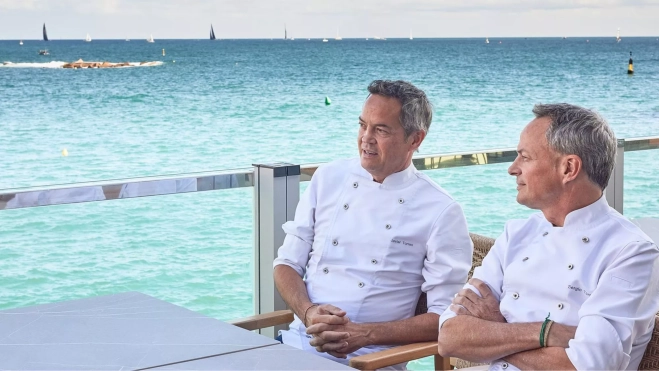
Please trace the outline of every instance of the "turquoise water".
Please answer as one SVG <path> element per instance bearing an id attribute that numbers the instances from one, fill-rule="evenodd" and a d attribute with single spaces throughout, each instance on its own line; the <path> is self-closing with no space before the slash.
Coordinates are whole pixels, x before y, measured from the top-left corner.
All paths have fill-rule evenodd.
<path id="1" fill-rule="evenodd" d="M 532 118 L 533 103 L 565 101 L 597 109 L 608 119 L 619 138 L 659 135 L 659 42 L 654 38 L 627 38 L 616 44 L 612 38 L 572 39 L 492 39 L 488 46 L 480 39 L 307 41 L 259 40 L 162 40 L 150 45 L 143 41 L 70 41 L 36 42 L 0 41 L 0 65 L 0 87 L 0 189 L 247 167 L 258 161 L 322 162 L 356 155 L 357 120 L 369 81 L 378 78 L 410 80 L 426 91 L 435 105 L 435 119 L 419 153 L 423 154 L 516 146 L 519 130 Z M 252 314 L 252 189 L 243 189 L 0 211 L 0 309 L 134 290 L 225 320 Z M 506 173 L 507 164 L 431 171 L 427 173 L 463 204 L 471 231 L 493 236 L 500 234 L 505 220 L 530 214 L 515 202 L 515 183 Z M 659 150 L 626 153 L 625 170 L 625 214 L 631 217 L 659 216 Z M 74 70 L 48 68 L 79 59 L 118 62 L 163 61 L 161 66 L 104 70 L 96 69 Z M 629 50 L 634 52 L 636 75 L 625 74 Z M 50 56 L 37 56 L 38 49 L 49 48 Z M 332 106 L 324 106 L 325 95 L 332 99 Z M 429 368 L 427 361 L 411 367 Z M 70 152 L 67 158 L 60 155 L 64 147 Z"/>

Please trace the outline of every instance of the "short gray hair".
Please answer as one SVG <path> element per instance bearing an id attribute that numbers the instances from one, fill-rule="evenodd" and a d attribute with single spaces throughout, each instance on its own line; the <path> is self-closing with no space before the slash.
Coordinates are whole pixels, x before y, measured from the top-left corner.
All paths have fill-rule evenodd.
<path id="1" fill-rule="evenodd" d="M 548 117 L 551 121 L 550 125 L 546 132 L 546 137 L 550 148 L 562 154 L 573 154 L 581 157 L 583 168 L 590 180 L 599 185 L 602 190 L 606 187 L 614 167 L 617 148 L 617 140 L 606 120 L 596 112 L 577 106 L 565 103 L 557 104 L 538 104 L 534 106 L 533 112 L 537 118 Z"/>
<path id="2" fill-rule="evenodd" d="M 410 83 L 405 81 L 375 80 L 369 84 L 368 89 L 370 95 L 374 94 L 397 99 L 401 104 L 400 122 L 405 132 L 406 138 L 414 132 L 419 131 L 428 132 L 432 120 L 433 108 L 425 93 Z"/>

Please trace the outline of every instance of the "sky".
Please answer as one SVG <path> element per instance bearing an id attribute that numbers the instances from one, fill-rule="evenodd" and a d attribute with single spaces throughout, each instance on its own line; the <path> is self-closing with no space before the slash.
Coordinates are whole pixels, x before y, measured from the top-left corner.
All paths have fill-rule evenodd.
<path id="1" fill-rule="evenodd" d="M 491 37 L 593 37 L 598 36 L 615 37 L 618 27 L 622 36 L 659 36 L 659 0 L 204 0 L 0 0 L 0 40 L 41 39 L 41 27 L 45 21 L 50 39 L 83 39 L 88 32 L 95 39 L 145 39 L 152 34 L 155 39 L 207 39 L 212 23 L 217 37 L 223 39 L 254 38 L 283 38 L 285 26 L 290 37 L 307 38 L 332 38 L 338 35 L 345 38 L 384 37 L 388 38 L 409 37 L 410 33 L 416 38 Z"/>

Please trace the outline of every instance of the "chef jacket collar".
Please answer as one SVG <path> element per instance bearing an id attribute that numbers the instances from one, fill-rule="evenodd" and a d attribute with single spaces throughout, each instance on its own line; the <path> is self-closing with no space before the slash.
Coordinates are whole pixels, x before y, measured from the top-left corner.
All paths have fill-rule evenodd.
<path id="1" fill-rule="evenodd" d="M 575 229 L 582 228 L 586 228 L 591 226 L 600 219 L 605 217 L 608 213 L 610 208 L 603 193 L 602 195 L 598 200 L 591 204 L 580 209 L 574 210 L 567 215 L 564 221 L 563 228 Z"/>
<path id="2" fill-rule="evenodd" d="M 407 185 L 410 181 L 416 177 L 416 173 L 417 171 L 412 162 L 410 165 L 405 169 L 399 172 L 392 174 L 385 178 L 383 182 L 380 185 L 381 188 L 390 189 L 402 188 Z M 359 164 L 358 167 L 358 174 L 364 177 L 373 181 L 372 175 Z"/>

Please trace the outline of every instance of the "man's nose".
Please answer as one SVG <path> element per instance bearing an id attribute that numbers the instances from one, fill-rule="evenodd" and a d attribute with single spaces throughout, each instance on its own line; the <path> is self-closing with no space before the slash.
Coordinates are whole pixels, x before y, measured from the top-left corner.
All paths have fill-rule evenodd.
<path id="1" fill-rule="evenodd" d="M 366 128 L 368 129 L 364 130 L 362 137 L 362 141 L 365 142 L 372 143 L 374 140 L 374 129 L 372 129 Z"/>
<path id="2" fill-rule="evenodd" d="M 509 167 L 508 170 L 508 174 L 512 176 L 516 176 L 519 175 L 518 159 L 516 158 L 513 162 Z"/>

